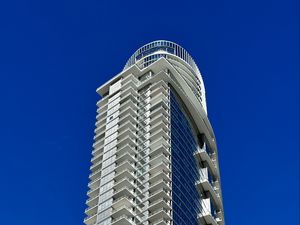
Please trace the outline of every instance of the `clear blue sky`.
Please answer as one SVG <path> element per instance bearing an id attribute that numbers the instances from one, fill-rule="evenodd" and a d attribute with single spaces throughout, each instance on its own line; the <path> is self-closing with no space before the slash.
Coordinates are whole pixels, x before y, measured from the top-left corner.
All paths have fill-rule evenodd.
<path id="1" fill-rule="evenodd" d="M 152 40 L 165 39 L 177 42 L 189 51 L 197 63 L 203 75 L 206 86 L 209 116 L 214 128 L 218 143 L 226 220 L 228 225 L 299 225 L 299 46 L 299 1 L 256 0 L 248 1 L 231 0 L 227 1 L 110 1 L 106 0 L 76 1 L 67 0 L 63 1 L 24 1 L 12 0 L 0 2 L 0 94 L 1 98 L 0 125 L 1 146 L 0 169 L 0 205 L 1 224 L 18 225 L 81 225 L 84 213 L 97 101 L 96 88 L 120 71 L 128 58 L 138 47 Z"/>

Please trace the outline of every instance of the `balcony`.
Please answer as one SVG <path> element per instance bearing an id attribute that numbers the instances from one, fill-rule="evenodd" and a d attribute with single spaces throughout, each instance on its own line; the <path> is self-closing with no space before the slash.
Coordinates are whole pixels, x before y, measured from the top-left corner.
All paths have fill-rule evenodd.
<path id="1" fill-rule="evenodd" d="M 126 177 L 125 177 L 114 184 L 114 188 L 117 190 L 122 188 L 125 187 L 129 189 L 131 189 L 135 187 L 134 179 L 130 179 Z"/>
<path id="2" fill-rule="evenodd" d="M 162 93 L 166 95 L 168 94 L 168 87 L 164 81 L 160 81 L 158 82 L 157 82 L 153 85 L 151 87 L 151 92 L 150 96 L 153 97 L 160 93 Z"/>
<path id="3" fill-rule="evenodd" d="M 129 94 L 133 96 L 137 97 L 138 94 L 137 93 L 136 89 L 135 89 L 131 86 L 126 87 L 128 88 L 121 88 L 124 90 L 122 90 L 120 95 L 121 97 L 122 98 L 127 95 Z"/>
<path id="4" fill-rule="evenodd" d="M 126 77 L 122 80 L 122 88 L 126 89 L 128 86 L 136 88 L 139 83 L 139 81 L 134 75 L 130 75 Z"/>
<path id="5" fill-rule="evenodd" d="M 94 151 L 93 149 L 92 154 L 94 157 L 98 156 L 98 155 L 103 153 L 104 147 L 104 141 L 103 144 L 101 144 L 98 142 L 95 144 L 93 144 Z"/>
<path id="6" fill-rule="evenodd" d="M 96 222 L 97 217 L 97 213 L 94 214 L 90 216 L 85 217 L 84 222 L 86 225 L 95 225 L 97 221 Z"/>
<path id="7" fill-rule="evenodd" d="M 118 123 L 120 126 L 126 122 L 129 121 L 134 124 L 138 123 L 137 119 L 130 114 L 126 113 L 127 114 L 121 114 L 119 115 L 119 119 Z"/>
<path id="8" fill-rule="evenodd" d="M 161 189 L 159 189 L 153 192 L 150 192 L 148 199 L 151 203 L 151 201 L 153 202 L 157 200 L 165 198 L 164 199 L 172 200 L 171 199 L 170 194 L 170 190 L 165 188 Z"/>
<path id="9" fill-rule="evenodd" d="M 122 207 L 123 206 L 130 208 L 131 207 L 135 205 L 135 204 L 132 199 L 133 198 L 128 198 L 126 195 L 125 197 L 121 197 L 115 200 L 114 201 L 112 205 L 113 209 L 115 209 L 115 210 Z"/>
<path id="10" fill-rule="evenodd" d="M 155 148 L 152 147 L 152 148 L 149 154 L 150 157 L 153 158 L 157 155 L 161 153 L 166 155 L 169 156 L 170 156 L 169 148 L 168 146 L 164 144 L 161 144 L 157 146 L 154 146 Z"/>
<path id="11" fill-rule="evenodd" d="M 101 169 L 102 164 L 102 160 L 99 161 L 91 166 L 90 169 L 93 173 L 98 170 Z"/>
<path id="12" fill-rule="evenodd" d="M 169 108 L 169 104 L 168 101 L 162 99 L 159 101 L 155 102 L 155 104 L 151 105 L 150 110 L 150 116 L 153 117 L 155 116 L 153 115 L 154 111 L 157 113 L 157 111 L 155 111 L 157 109 L 161 107 L 164 109 L 160 109 L 164 111 L 165 114 L 166 112 Z"/>
<path id="13" fill-rule="evenodd" d="M 165 220 L 169 220 L 171 219 L 170 214 L 170 210 L 163 208 L 156 210 L 150 213 L 148 219 L 148 220 L 152 225 L 155 221 L 163 219 Z"/>
<path id="14" fill-rule="evenodd" d="M 129 93 L 127 94 L 122 97 L 120 101 L 121 106 L 122 108 L 122 105 L 126 103 L 128 101 L 132 103 L 132 105 L 136 105 L 137 101 L 138 102 L 137 98 Z"/>
<path id="15" fill-rule="evenodd" d="M 170 182 L 169 180 L 161 179 L 153 183 L 150 183 L 149 187 L 149 191 L 153 193 L 158 190 L 161 189 L 170 189 Z"/>
<path id="16" fill-rule="evenodd" d="M 122 100 L 120 106 L 119 111 L 120 109 L 120 113 L 121 112 L 127 109 L 128 108 L 130 108 L 134 111 L 138 110 L 137 109 L 136 100 L 134 100 L 134 102 L 130 99 L 127 98 L 127 100 Z"/>
<path id="17" fill-rule="evenodd" d="M 98 110 L 100 110 L 100 108 L 98 106 L 96 118 L 97 121 L 102 119 L 102 118 L 106 116 L 106 112 L 105 114 L 99 112 Z M 106 105 L 105 107 L 107 107 Z M 103 108 L 102 106 L 101 108 Z"/>
<path id="18" fill-rule="evenodd" d="M 109 100 L 108 96 L 109 97 L 108 95 L 104 97 L 97 102 L 97 106 L 99 107 L 103 107 L 104 105 L 108 103 L 108 98 Z"/>
<path id="19" fill-rule="evenodd" d="M 135 176 L 133 171 L 135 170 L 131 170 L 125 169 L 127 170 L 124 170 L 116 174 L 114 179 L 116 183 L 117 183 L 124 179 L 124 178 L 133 179 L 137 179 L 136 174 Z"/>
<path id="20" fill-rule="evenodd" d="M 165 161 L 163 161 L 163 162 L 150 168 L 149 171 L 150 175 L 153 175 L 158 173 L 158 172 L 162 173 L 162 172 L 166 173 L 170 171 L 168 170 L 170 170 L 167 162 Z"/>
<path id="21" fill-rule="evenodd" d="M 154 183 L 158 181 L 159 180 L 163 179 L 167 181 L 171 181 L 170 176 L 167 172 L 161 172 L 161 171 L 157 173 L 152 175 L 151 176 L 148 181 L 151 183 Z"/>
<path id="22" fill-rule="evenodd" d="M 153 225 L 170 225 L 171 224 L 170 220 L 166 219 L 161 219 L 153 223 Z"/>
<path id="23" fill-rule="evenodd" d="M 95 137 L 95 138 L 101 135 L 102 135 L 105 130 L 106 122 L 106 117 L 105 117 L 101 119 L 102 120 L 97 122 L 97 126 L 95 130 L 94 129 Z"/>
<path id="24" fill-rule="evenodd" d="M 136 117 L 137 115 L 136 107 L 132 104 L 130 104 L 132 105 L 125 108 L 122 104 L 122 108 L 121 106 L 120 109 L 119 116 L 120 118 L 125 116 L 128 115 L 128 114 L 133 116 Z"/>
<path id="25" fill-rule="evenodd" d="M 150 149 L 154 151 L 155 149 L 162 146 L 162 145 L 166 147 L 167 148 L 171 147 L 170 146 L 169 142 L 168 144 L 168 139 L 161 137 L 151 143 L 150 145 Z"/>
<path id="26" fill-rule="evenodd" d="M 169 202 L 171 201 L 167 199 L 159 199 L 153 202 L 150 202 L 150 204 L 148 210 L 153 211 L 156 209 L 160 208 L 164 208 L 168 210 L 171 210 L 171 204 Z"/>
<path id="27" fill-rule="evenodd" d="M 86 204 L 90 207 L 92 207 L 98 204 L 99 195 L 94 196 L 96 197 L 90 198 L 86 201 Z"/>
<path id="28" fill-rule="evenodd" d="M 120 140 L 118 139 L 117 145 L 115 145 L 119 148 L 122 148 L 126 145 L 135 146 L 135 139 L 133 139 L 129 137 L 126 137 Z"/>
<path id="29" fill-rule="evenodd" d="M 132 216 L 128 216 L 124 215 L 122 216 L 121 216 L 115 219 L 113 219 L 111 225 L 135 225 L 136 223 L 134 221 L 134 217 Z"/>
<path id="30" fill-rule="evenodd" d="M 97 138 L 96 136 L 98 135 L 96 135 L 94 139 L 94 141 L 93 148 L 96 149 L 103 145 L 104 143 L 104 138 L 105 140 L 104 135 L 102 138 L 98 139 Z"/>
<path id="31" fill-rule="evenodd" d="M 100 188 L 98 187 L 94 189 L 90 189 L 87 193 L 87 195 L 91 198 L 93 198 L 97 196 L 98 194 L 99 196 L 99 192 Z"/>
<path id="32" fill-rule="evenodd" d="M 93 164 L 94 164 L 100 161 L 101 159 L 102 161 L 103 152 L 101 151 L 99 151 L 99 153 L 94 155 L 94 156 L 91 161 Z"/>
<path id="33" fill-rule="evenodd" d="M 132 163 L 128 161 L 124 162 L 120 164 L 116 164 L 115 171 L 117 173 L 119 173 L 127 169 L 127 170 L 134 171 L 135 169 L 135 163 Z"/>
<path id="34" fill-rule="evenodd" d="M 97 110 L 97 113 L 101 115 L 104 115 L 102 114 L 106 113 L 107 108 L 107 104 L 103 105 L 103 107 L 99 107 Z"/>
<path id="35" fill-rule="evenodd" d="M 95 122 L 96 127 L 95 131 L 96 135 L 100 129 L 97 128 L 104 127 L 102 126 L 106 124 L 106 117 L 107 119 L 106 115 L 103 115 L 103 117 L 102 115 L 100 119 L 100 117 L 98 118 L 96 124 Z"/>
<path id="36" fill-rule="evenodd" d="M 89 179 L 92 180 L 94 180 L 98 178 L 99 177 L 100 177 L 102 169 L 101 168 L 97 170 L 89 175 Z"/>
<path id="37" fill-rule="evenodd" d="M 135 147 L 136 146 L 127 144 L 122 147 L 123 148 L 118 149 L 117 153 L 120 155 L 121 155 L 127 152 L 130 154 L 137 154 L 137 150 L 136 152 Z"/>
<path id="38" fill-rule="evenodd" d="M 164 139 L 169 139 L 169 136 L 165 129 L 160 129 L 152 133 L 151 134 L 149 138 L 149 140 L 153 142 L 154 141 L 160 138 L 161 137 L 166 138 Z"/>
<path id="39" fill-rule="evenodd" d="M 150 167 L 154 167 L 154 166 L 164 162 L 168 164 L 170 164 L 171 163 L 169 159 L 169 155 L 164 153 L 162 153 L 155 156 L 156 157 L 151 157 L 149 163 Z"/>
<path id="40" fill-rule="evenodd" d="M 153 126 L 160 122 L 164 123 L 160 125 L 163 126 L 161 127 L 167 128 L 169 124 L 168 117 L 162 114 L 160 114 L 158 115 L 152 116 L 150 122 L 151 127 L 152 125 L 151 129 L 152 129 L 155 127 Z"/>
<path id="41" fill-rule="evenodd" d="M 157 94 L 157 95 L 152 98 L 151 99 L 150 103 L 152 104 L 150 105 L 154 105 L 161 101 L 165 101 L 167 102 L 168 100 L 167 95 L 166 95 L 162 92 L 158 93 Z"/>
<path id="42" fill-rule="evenodd" d="M 133 139 L 138 137 L 136 135 L 135 133 L 135 130 L 133 130 L 129 127 L 125 129 L 122 129 L 122 132 L 121 130 L 118 136 L 118 139 L 131 138 Z"/>
<path id="43" fill-rule="evenodd" d="M 91 217 L 97 214 L 98 205 L 96 204 L 90 207 L 85 210 L 85 214 L 89 217 Z"/>
<path id="44" fill-rule="evenodd" d="M 219 176 L 218 171 L 214 163 L 211 158 L 210 153 L 203 149 L 198 149 L 194 154 L 194 156 L 199 164 L 204 166 L 207 165 L 209 169 L 213 176 L 213 177 L 218 178 Z"/>
<path id="45" fill-rule="evenodd" d="M 217 189 L 212 186 L 208 179 L 204 178 L 203 178 L 195 184 L 197 185 L 197 186 L 201 193 L 207 196 L 207 193 L 209 193 L 208 197 L 211 197 L 212 202 L 213 200 L 214 205 L 217 210 L 221 210 L 223 206 L 222 207 L 222 202 L 220 196 L 216 191 Z"/>
<path id="46" fill-rule="evenodd" d="M 151 111 L 150 109 L 150 118 L 153 118 L 159 115 L 164 115 L 166 118 L 168 115 L 167 109 L 168 111 L 168 109 L 166 105 L 161 105 L 157 107 L 153 107 Z"/>
<path id="47" fill-rule="evenodd" d="M 198 220 L 200 224 L 207 225 L 218 225 L 217 221 L 216 220 L 210 212 L 206 211 L 202 212 L 202 213 L 198 215 Z"/>
<path id="48" fill-rule="evenodd" d="M 129 128 L 130 129 L 134 131 L 135 133 L 136 129 L 136 125 L 134 124 L 130 121 L 127 121 L 123 123 L 118 127 L 118 133 L 121 133 L 125 130 Z"/>
<path id="49" fill-rule="evenodd" d="M 118 154 L 115 161 L 118 164 L 120 164 L 126 161 L 129 161 L 131 163 L 135 163 L 136 161 L 136 159 L 135 154 L 126 152 L 126 153 L 121 154 L 117 153 Z"/>
<path id="50" fill-rule="evenodd" d="M 135 211 L 132 210 L 132 209 L 125 206 L 122 207 L 114 210 L 113 209 L 112 215 L 111 215 L 113 219 L 113 221 L 115 221 L 122 216 L 130 217 L 134 217 L 136 215 Z"/>
<path id="51" fill-rule="evenodd" d="M 115 193 L 114 191 L 113 198 L 116 199 L 117 199 L 121 197 L 127 197 L 132 198 L 136 197 L 136 193 L 131 189 L 129 189 L 126 187 L 123 188 L 118 190 L 117 191 L 114 187 Z"/>

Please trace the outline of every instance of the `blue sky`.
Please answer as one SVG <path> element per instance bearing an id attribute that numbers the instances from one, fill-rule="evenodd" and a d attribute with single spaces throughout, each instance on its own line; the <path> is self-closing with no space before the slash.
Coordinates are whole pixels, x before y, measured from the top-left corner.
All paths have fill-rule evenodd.
<path id="1" fill-rule="evenodd" d="M 99 85 L 121 71 L 127 59 L 138 47 L 152 40 L 163 39 L 174 41 L 186 48 L 194 58 L 202 73 L 206 87 L 209 117 L 214 128 L 218 143 L 226 221 L 228 225 L 264 225 L 299 224 L 299 212 L 299 3 L 295 0 L 288 1 L 266 0 L 240 1 L 236 0 L 222 1 L 106 1 L 56 1 L 23 1 L 14 0 L 0 2 L 0 94 L 1 98 L 0 125 L 1 144 L 0 173 L 1 224 L 21 225 L 80 225 L 83 221 L 96 110 L 97 95 L 95 91 Z"/>

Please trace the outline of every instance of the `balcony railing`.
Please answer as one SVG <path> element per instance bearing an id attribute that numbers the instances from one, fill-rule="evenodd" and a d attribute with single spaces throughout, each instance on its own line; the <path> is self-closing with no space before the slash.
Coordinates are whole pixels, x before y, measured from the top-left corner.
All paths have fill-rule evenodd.
<path id="1" fill-rule="evenodd" d="M 210 213 L 212 212 L 207 211 L 203 211 L 202 213 L 198 215 L 198 219 L 200 223 L 200 224 L 207 225 L 218 225 L 217 221 L 215 216 Z"/>
<path id="2" fill-rule="evenodd" d="M 211 184 L 207 178 L 202 178 L 195 184 L 197 185 L 199 189 L 202 194 L 207 195 L 208 192 L 209 194 L 208 198 L 209 197 L 211 197 L 212 200 L 216 209 L 218 210 L 222 210 L 223 206 L 222 207 L 222 202 L 220 196 L 219 192 L 218 194 L 217 191 L 218 189 Z"/>
<path id="3" fill-rule="evenodd" d="M 209 170 L 212 174 L 215 179 L 218 179 L 219 177 L 218 170 L 216 166 L 211 157 L 212 156 L 211 153 L 209 155 L 208 152 L 204 149 L 198 149 L 194 154 L 194 156 L 199 163 L 203 167 L 204 167 L 208 166 Z"/>
<path id="4" fill-rule="evenodd" d="M 133 225 L 135 224 L 134 219 L 134 217 L 132 217 L 125 215 L 123 215 L 115 219 L 113 219 L 111 225 Z"/>

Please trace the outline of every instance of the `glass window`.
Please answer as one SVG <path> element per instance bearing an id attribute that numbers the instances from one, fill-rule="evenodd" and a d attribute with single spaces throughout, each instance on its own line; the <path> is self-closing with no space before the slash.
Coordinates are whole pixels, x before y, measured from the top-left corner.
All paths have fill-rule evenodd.
<path id="1" fill-rule="evenodd" d="M 193 154 L 198 148 L 197 143 L 194 137 L 192 129 L 183 108 L 180 103 L 180 99 L 177 97 L 175 92 L 172 89 L 170 94 L 171 116 L 171 133 L 172 163 L 172 167 L 173 195 L 173 206 L 174 224 L 181 224 L 198 225 L 197 217 L 201 210 L 200 201 L 200 197 L 195 184 L 198 180 L 200 176 L 198 168 L 195 160 Z"/>

